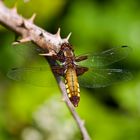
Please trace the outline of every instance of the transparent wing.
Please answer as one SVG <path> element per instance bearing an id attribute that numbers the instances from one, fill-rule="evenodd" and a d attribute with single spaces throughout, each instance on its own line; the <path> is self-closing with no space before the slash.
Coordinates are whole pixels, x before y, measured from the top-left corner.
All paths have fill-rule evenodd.
<path id="1" fill-rule="evenodd" d="M 126 46 L 120 46 L 122 47 L 118 47 L 107 50 L 102 52 L 98 54 L 94 54 L 94 56 L 91 52 L 91 54 L 84 55 L 87 56 L 87 59 L 79 62 L 77 63 L 81 66 L 88 67 L 94 67 L 92 68 L 99 67 L 103 67 L 109 65 L 110 65 L 115 62 L 119 61 L 125 58 L 126 57 L 127 57 L 131 50 L 131 48 Z M 75 57 L 78 58 L 83 57 L 81 56 L 77 56 L 79 57 Z"/>
<path id="2" fill-rule="evenodd" d="M 44 53 L 45 50 L 42 49 L 37 46 L 31 42 L 25 42 L 27 43 L 22 43 L 14 45 L 13 44 L 13 48 L 17 55 L 24 59 L 25 60 L 30 59 L 28 60 L 35 59 L 33 60 L 37 59 L 37 60 L 43 57 L 38 54 L 43 53 Z"/>
<path id="3" fill-rule="evenodd" d="M 30 84 L 37 86 L 44 87 L 51 86 L 51 87 L 55 85 L 56 85 L 56 83 L 53 75 L 50 69 L 48 68 L 50 67 L 32 67 L 30 68 L 14 68 L 9 71 L 7 75 L 10 79 L 14 80 L 19 81 Z"/>
<path id="4" fill-rule="evenodd" d="M 82 75 L 78 77 L 79 82 L 80 86 L 81 86 L 89 88 L 97 88 L 104 87 L 117 82 L 120 81 L 130 80 L 132 77 L 131 73 L 127 71 L 120 69 L 88 69 L 90 70 L 86 72 Z"/>
<path id="5" fill-rule="evenodd" d="M 14 43 L 13 48 L 18 55 L 28 58 L 26 57 L 29 57 L 29 53 L 31 57 L 32 53 L 33 54 L 37 53 L 36 48 L 36 46 L 31 42 L 27 42 L 25 43 L 15 44 Z"/>

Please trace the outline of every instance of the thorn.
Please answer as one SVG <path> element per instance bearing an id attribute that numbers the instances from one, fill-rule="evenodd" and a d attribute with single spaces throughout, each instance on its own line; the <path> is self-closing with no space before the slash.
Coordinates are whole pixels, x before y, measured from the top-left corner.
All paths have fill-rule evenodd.
<path id="1" fill-rule="evenodd" d="M 28 42 L 32 40 L 28 37 L 24 38 L 23 38 L 19 40 L 21 43 Z"/>
<path id="2" fill-rule="evenodd" d="M 32 17 L 27 20 L 32 23 L 33 23 L 35 19 L 36 15 L 36 13 L 35 13 L 31 16 Z"/>
<path id="3" fill-rule="evenodd" d="M 41 56 L 51 56 L 47 53 L 41 53 L 43 54 L 38 54 Z"/>
<path id="4" fill-rule="evenodd" d="M 82 124 L 84 127 L 85 121 L 85 120 L 82 120 Z"/>
<path id="5" fill-rule="evenodd" d="M 50 53 L 46 53 L 38 54 L 41 56 L 52 56 L 57 54 L 54 52 L 48 52 Z"/>
<path id="6" fill-rule="evenodd" d="M 16 2 L 14 6 L 11 10 L 13 11 L 11 12 L 17 13 L 17 3 Z"/>
<path id="7" fill-rule="evenodd" d="M 17 45 L 21 43 L 31 42 L 30 41 L 32 40 L 28 37 L 24 38 L 23 38 L 12 43 L 12 45 Z"/>
<path id="8" fill-rule="evenodd" d="M 62 96 L 61 101 L 64 102 L 65 100 L 64 96 L 63 98 Z"/>
<path id="9" fill-rule="evenodd" d="M 60 38 L 60 30 L 62 29 L 58 28 L 58 30 L 56 34 L 55 33 L 56 37 Z"/>
<path id="10" fill-rule="evenodd" d="M 25 3 L 29 2 L 31 0 L 24 0 Z"/>
<path id="11" fill-rule="evenodd" d="M 72 33 L 71 31 L 66 38 L 67 42 L 68 41 Z"/>
<path id="12" fill-rule="evenodd" d="M 72 33 L 70 32 L 67 37 L 62 40 L 65 42 L 69 42 L 69 39 Z"/>
<path id="13" fill-rule="evenodd" d="M 16 41 L 11 44 L 14 46 L 20 44 L 18 41 Z"/>

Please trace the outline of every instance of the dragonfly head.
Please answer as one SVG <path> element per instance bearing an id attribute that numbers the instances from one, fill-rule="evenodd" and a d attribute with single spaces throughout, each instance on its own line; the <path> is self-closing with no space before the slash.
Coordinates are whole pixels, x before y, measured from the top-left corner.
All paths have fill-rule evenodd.
<path id="1" fill-rule="evenodd" d="M 61 51 L 63 52 L 65 57 L 73 57 L 74 53 L 73 55 L 73 50 L 70 44 L 68 43 L 63 43 L 61 47 Z"/>
<path id="2" fill-rule="evenodd" d="M 78 107 L 78 104 L 80 100 L 80 97 L 79 97 L 75 95 L 71 97 L 70 100 L 74 106 L 74 107 Z"/>

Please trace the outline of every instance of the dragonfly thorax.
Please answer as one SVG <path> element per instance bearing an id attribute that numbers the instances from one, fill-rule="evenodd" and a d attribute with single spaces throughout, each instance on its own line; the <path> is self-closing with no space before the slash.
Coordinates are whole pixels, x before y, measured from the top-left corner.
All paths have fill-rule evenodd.
<path id="1" fill-rule="evenodd" d="M 76 68 L 75 58 L 74 51 L 72 49 L 70 44 L 66 43 L 64 43 L 61 47 L 61 51 L 60 49 L 61 53 L 59 54 L 63 55 L 63 62 L 62 65 L 66 68 L 64 69 L 71 68 Z"/>
<path id="2" fill-rule="evenodd" d="M 65 58 L 66 56 L 66 58 L 69 57 L 75 57 L 74 54 L 73 49 L 72 49 L 70 44 L 66 43 L 64 43 L 63 45 L 62 43 L 61 50 L 63 53 Z"/>

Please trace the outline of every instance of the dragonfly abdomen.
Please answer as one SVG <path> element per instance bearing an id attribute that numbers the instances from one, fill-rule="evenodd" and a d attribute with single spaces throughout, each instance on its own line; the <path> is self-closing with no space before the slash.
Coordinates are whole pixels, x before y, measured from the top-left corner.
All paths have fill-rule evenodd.
<path id="1" fill-rule="evenodd" d="M 80 99 L 80 92 L 79 85 L 76 72 L 74 68 L 69 68 L 66 70 L 65 77 L 65 84 L 67 93 L 70 100 L 73 104 L 76 108 L 78 105 L 78 103 Z"/>

